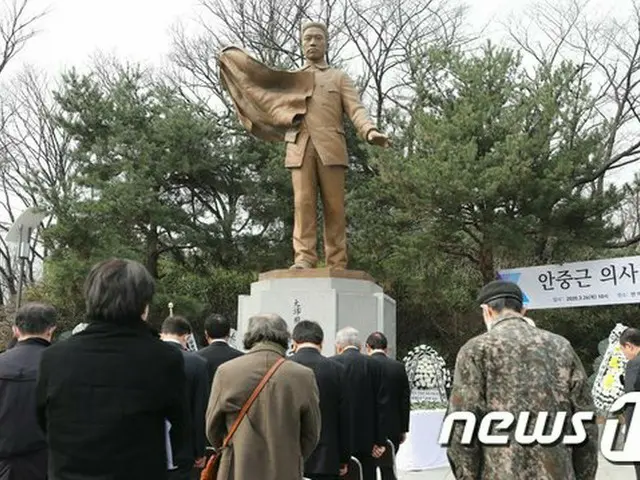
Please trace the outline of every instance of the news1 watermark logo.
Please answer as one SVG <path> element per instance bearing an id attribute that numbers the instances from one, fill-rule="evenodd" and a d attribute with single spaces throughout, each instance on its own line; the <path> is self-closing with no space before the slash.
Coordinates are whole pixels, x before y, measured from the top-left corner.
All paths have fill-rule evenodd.
<path id="1" fill-rule="evenodd" d="M 486 413 L 478 426 L 475 413 L 462 411 L 452 413 L 445 418 L 440 432 L 439 443 L 443 446 L 449 446 L 455 422 L 465 422 L 461 439 L 461 445 L 471 445 L 476 438 L 479 444 L 485 446 L 504 446 L 509 444 L 511 432 L 515 423 L 514 441 L 521 445 L 555 445 L 559 443 L 570 446 L 583 444 L 587 439 L 586 423 L 593 423 L 595 419 L 595 412 L 577 412 L 570 417 L 573 434 L 565 435 L 563 431 L 568 416 L 567 412 L 557 412 L 554 417 L 550 432 L 546 433 L 548 420 L 551 415 L 549 412 L 538 412 L 531 434 L 525 433 L 532 421 L 530 412 L 521 412 L 517 418 L 511 413 L 498 411 Z M 619 414 L 628 406 L 633 406 L 638 418 L 634 418 L 627 427 L 623 450 L 614 450 L 614 446 L 619 424 L 617 418 L 607 419 L 604 425 L 600 445 L 601 454 L 611 463 L 633 463 L 640 462 L 640 411 L 640 392 L 629 392 L 613 402 L 609 412 L 613 417 Z M 492 429 L 501 431 L 505 433 L 491 433 Z"/>

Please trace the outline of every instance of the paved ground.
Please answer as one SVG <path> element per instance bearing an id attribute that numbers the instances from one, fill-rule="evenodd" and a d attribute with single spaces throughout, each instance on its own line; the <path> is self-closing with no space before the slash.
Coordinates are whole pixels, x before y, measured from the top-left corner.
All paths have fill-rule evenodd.
<path id="1" fill-rule="evenodd" d="M 633 466 L 621 466 L 613 465 L 600 456 L 599 468 L 596 480 L 636 480 Z M 449 468 L 417 472 L 398 472 L 399 480 L 455 480 L 455 479 Z"/>

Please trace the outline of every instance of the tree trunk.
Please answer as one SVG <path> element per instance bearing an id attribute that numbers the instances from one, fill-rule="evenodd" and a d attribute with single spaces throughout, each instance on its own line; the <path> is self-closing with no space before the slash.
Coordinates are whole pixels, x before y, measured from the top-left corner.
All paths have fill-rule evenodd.
<path id="1" fill-rule="evenodd" d="M 152 223 L 149 226 L 149 230 L 147 235 L 146 248 L 147 253 L 146 260 L 146 267 L 155 280 L 158 278 L 158 261 L 159 257 L 158 253 L 159 249 L 159 241 L 157 229 L 156 225 Z"/>
<path id="2" fill-rule="evenodd" d="M 494 260 L 493 251 L 491 246 L 485 243 L 480 246 L 479 259 L 479 266 L 481 274 L 483 279 L 483 283 L 485 284 L 495 280 L 496 276 L 494 265 Z"/>

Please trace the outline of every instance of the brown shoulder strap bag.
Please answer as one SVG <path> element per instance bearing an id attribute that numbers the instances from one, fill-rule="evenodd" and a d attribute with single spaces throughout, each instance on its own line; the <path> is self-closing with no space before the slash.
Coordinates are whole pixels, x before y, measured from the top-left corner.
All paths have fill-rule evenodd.
<path id="1" fill-rule="evenodd" d="M 285 362 L 285 358 L 279 358 L 262 379 L 243 406 L 241 410 L 224 440 L 221 448 L 216 451 L 209 459 L 201 474 L 200 480 L 216 480 L 222 451 L 226 448 L 241 422 L 246 415 L 249 409 L 265 386 L 268 381 L 280 366 Z"/>

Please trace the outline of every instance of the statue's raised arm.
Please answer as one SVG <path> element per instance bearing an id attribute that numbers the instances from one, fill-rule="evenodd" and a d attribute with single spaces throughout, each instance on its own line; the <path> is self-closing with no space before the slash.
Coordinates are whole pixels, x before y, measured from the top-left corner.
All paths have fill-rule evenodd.
<path id="1" fill-rule="evenodd" d="M 316 238 L 316 205 L 318 190 L 323 201 L 325 262 L 328 268 L 345 269 L 347 265 L 346 219 L 345 212 L 345 179 L 348 157 L 343 121 L 344 113 L 350 118 L 360 136 L 370 143 L 385 147 L 390 145 L 386 135 L 378 131 L 362 103 L 353 82 L 344 71 L 330 67 L 325 61 L 328 36 L 326 25 L 312 21 L 301 28 L 302 45 L 306 63 L 302 69 L 293 72 L 273 69 L 256 60 L 238 47 L 226 47 L 219 55 L 221 81 L 232 98 L 239 119 L 248 131 L 261 139 L 287 142 L 285 165 L 291 172 L 294 195 L 294 223 L 293 242 L 295 261 L 291 268 L 316 268 L 318 261 Z"/>

